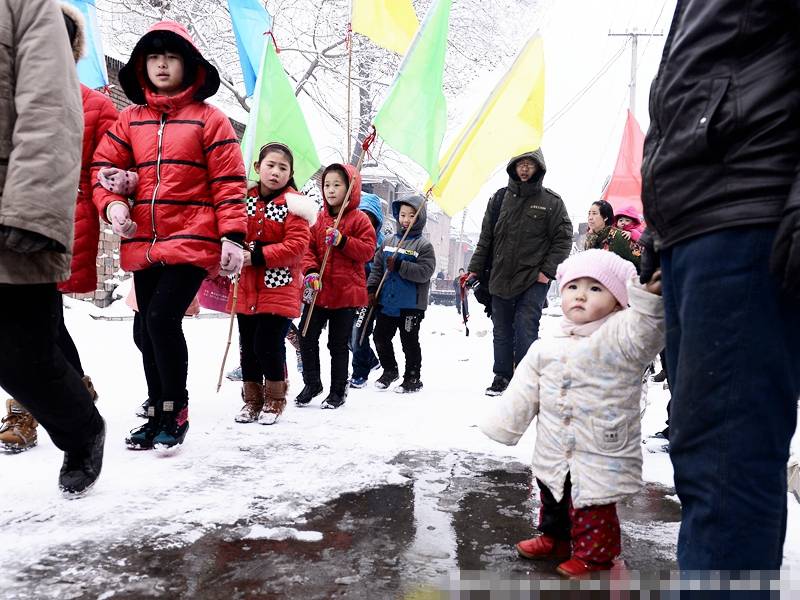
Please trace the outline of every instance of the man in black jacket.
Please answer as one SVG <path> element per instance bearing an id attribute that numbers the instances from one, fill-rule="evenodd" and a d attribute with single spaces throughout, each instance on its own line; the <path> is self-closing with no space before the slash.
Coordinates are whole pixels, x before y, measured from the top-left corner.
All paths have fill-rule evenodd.
<path id="1" fill-rule="evenodd" d="M 546 169 L 541 149 L 511 158 L 507 167 L 509 186 L 499 190 L 488 203 L 478 243 L 469 265 L 469 270 L 473 279 L 482 272 L 488 260 L 492 261 L 489 291 L 492 295 L 492 309 L 494 356 L 494 380 L 486 392 L 487 396 L 502 394 L 513 374 L 514 369 L 538 335 L 539 323 L 549 284 L 555 276 L 557 266 L 569 256 L 572 243 L 572 225 L 563 201 L 559 195 L 541 185 Z M 499 207 L 492 206 L 497 202 L 501 203 Z"/>
<path id="2" fill-rule="evenodd" d="M 678 561 L 682 570 L 777 570 L 781 564 L 787 514 L 787 459 L 797 417 L 797 400 L 800 393 L 800 70 L 796 66 L 800 48 L 800 2 L 768 2 L 764 0 L 679 0 L 650 97 L 651 124 L 646 139 L 642 171 L 645 217 L 660 249 L 667 328 L 667 362 L 671 380 L 670 452 L 683 513 L 678 545 Z"/>

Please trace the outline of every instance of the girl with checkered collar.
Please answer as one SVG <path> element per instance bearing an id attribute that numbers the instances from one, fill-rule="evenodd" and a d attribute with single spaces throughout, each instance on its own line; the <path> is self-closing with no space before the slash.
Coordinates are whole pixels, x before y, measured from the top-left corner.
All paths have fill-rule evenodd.
<path id="1" fill-rule="evenodd" d="M 296 192 L 293 177 L 293 154 L 287 145 L 272 141 L 262 147 L 254 165 L 259 182 L 249 190 L 247 201 L 248 226 L 246 248 L 236 308 L 239 329 L 244 407 L 234 419 L 240 423 L 274 424 L 285 407 L 287 386 L 285 378 L 285 338 L 292 319 L 300 316 L 302 285 L 301 261 L 309 243 L 310 227 L 317 219 L 317 205 L 313 200 Z M 229 311 L 233 302 L 232 297 L 229 303 Z"/>

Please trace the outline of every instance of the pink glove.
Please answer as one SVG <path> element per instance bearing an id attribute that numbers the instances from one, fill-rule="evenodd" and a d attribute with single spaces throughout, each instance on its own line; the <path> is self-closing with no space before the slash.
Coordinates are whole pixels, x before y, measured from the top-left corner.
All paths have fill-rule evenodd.
<path id="1" fill-rule="evenodd" d="M 113 167 L 102 168 L 98 173 L 98 181 L 104 188 L 113 193 L 127 198 L 133 196 L 136 190 L 138 183 L 138 173 L 131 171 L 127 171 Z"/>
<path id="2" fill-rule="evenodd" d="M 235 243 L 228 240 L 223 240 L 222 245 L 220 265 L 220 274 L 226 276 L 235 275 L 239 274 L 242 268 L 244 259 L 244 253 L 243 248 Z"/>
<path id="3" fill-rule="evenodd" d="M 326 245 L 336 247 L 341 244 L 344 237 L 339 230 L 331 227 L 326 227 L 325 241 L 324 239 Z"/>
<path id="4" fill-rule="evenodd" d="M 308 273 L 304 278 L 303 282 L 306 289 L 312 290 L 318 292 L 322 289 L 322 282 L 319 273 Z"/>
<path id="5" fill-rule="evenodd" d="M 137 224 L 131 220 L 129 207 L 124 202 L 114 202 L 107 208 L 107 215 L 111 223 L 113 232 L 123 238 L 130 238 L 134 236 L 137 230 Z"/>

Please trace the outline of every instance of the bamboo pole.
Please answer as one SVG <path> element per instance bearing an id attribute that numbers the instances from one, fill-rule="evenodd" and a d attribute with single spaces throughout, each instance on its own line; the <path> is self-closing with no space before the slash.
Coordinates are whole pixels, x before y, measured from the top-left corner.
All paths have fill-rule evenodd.
<path id="1" fill-rule="evenodd" d="M 236 310 L 238 299 L 238 294 L 239 276 L 237 275 L 234 280 L 233 285 L 233 297 L 229 323 L 229 328 L 227 342 L 220 369 L 216 391 L 218 393 L 221 387 L 224 373 L 225 365 L 231 343 L 233 327 L 236 315 Z"/>
<path id="2" fill-rule="evenodd" d="M 352 83 L 352 24 L 348 24 L 347 38 L 348 54 L 348 66 L 347 89 L 347 145 L 346 143 L 347 153 L 344 161 L 348 163 L 351 161 L 352 153 L 352 128 L 351 124 L 352 116 L 351 95 Z"/>

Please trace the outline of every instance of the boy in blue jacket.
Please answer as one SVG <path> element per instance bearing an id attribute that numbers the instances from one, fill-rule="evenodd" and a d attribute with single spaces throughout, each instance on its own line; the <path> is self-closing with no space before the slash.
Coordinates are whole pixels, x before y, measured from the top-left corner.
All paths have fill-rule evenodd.
<path id="1" fill-rule="evenodd" d="M 395 333 L 399 328 L 401 343 L 406 360 L 403 382 L 394 390 L 400 393 L 416 392 L 423 387 L 420 379 L 421 359 L 421 350 L 419 342 L 419 328 L 427 307 L 430 282 L 436 263 L 434 248 L 422 235 L 426 223 L 425 198 L 420 195 L 408 195 L 392 202 L 392 211 L 397 223 L 397 232 L 387 238 L 375 256 L 367 284 L 371 304 L 378 304 L 378 312 L 374 334 L 374 340 L 383 371 L 375 386 L 383 390 L 400 377 L 392 342 Z M 388 274 L 379 296 L 376 300 L 375 293 L 385 270 Z M 412 226 L 401 249 L 397 250 L 399 243 L 408 226 Z M 410 224 L 419 210 L 417 220 Z"/>

